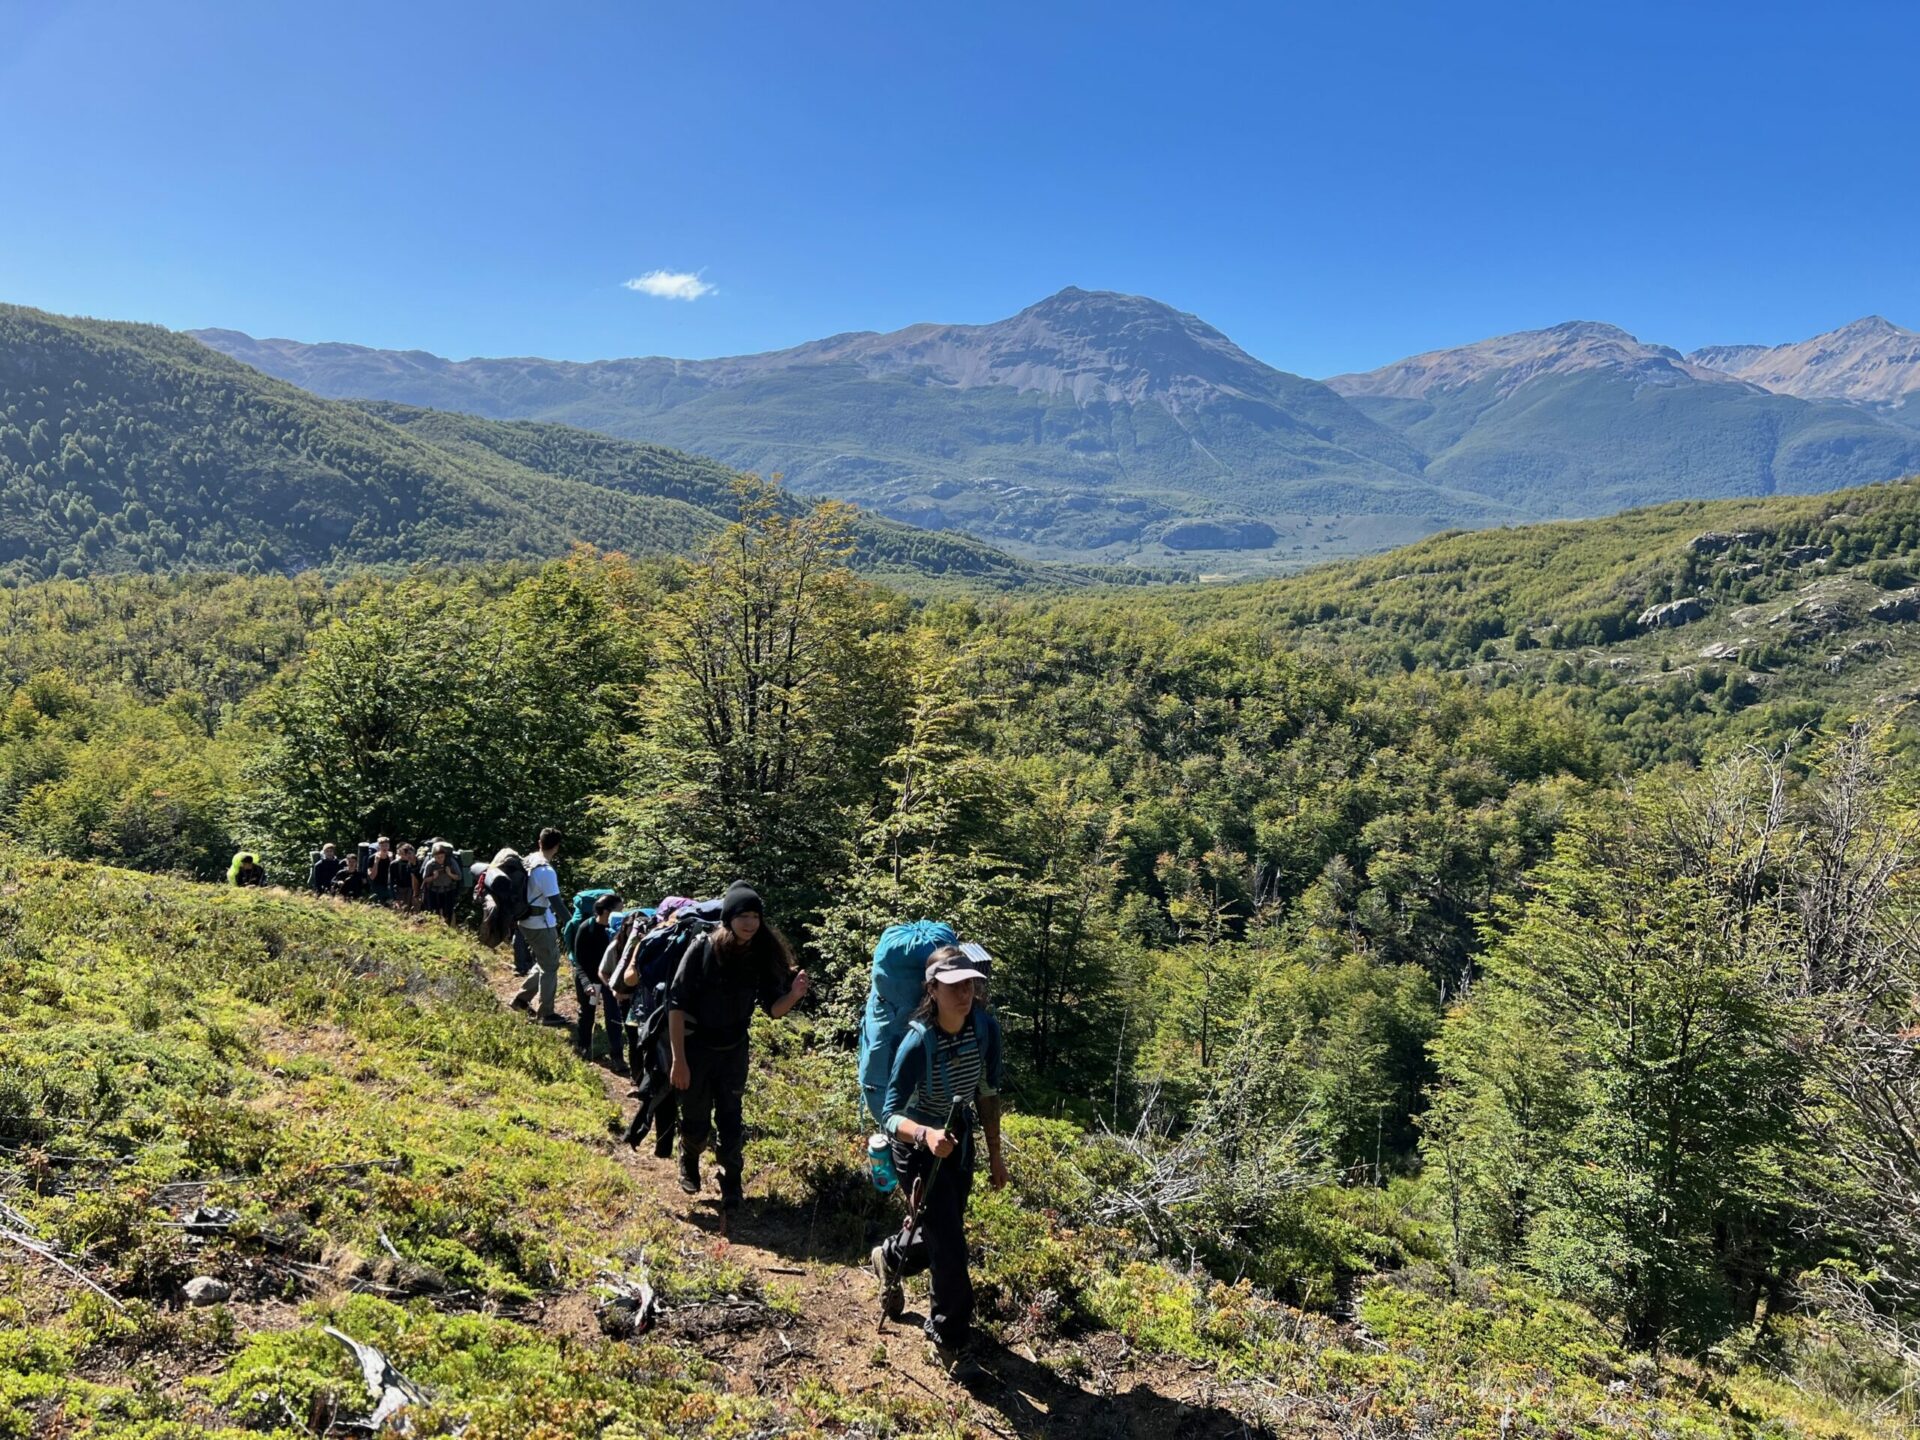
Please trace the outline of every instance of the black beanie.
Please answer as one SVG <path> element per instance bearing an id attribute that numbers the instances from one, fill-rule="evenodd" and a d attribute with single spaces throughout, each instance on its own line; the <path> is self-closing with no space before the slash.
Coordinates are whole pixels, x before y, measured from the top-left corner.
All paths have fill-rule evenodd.
<path id="1" fill-rule="evenodd" d="M 738 881 L 729 887 L 722 899 L 721 918 L 723 923 L 729 923 L 738 915 L 750 912 L 764 917 L 764 908 L 759 894 L 750 886 L 742 881 Z"/>

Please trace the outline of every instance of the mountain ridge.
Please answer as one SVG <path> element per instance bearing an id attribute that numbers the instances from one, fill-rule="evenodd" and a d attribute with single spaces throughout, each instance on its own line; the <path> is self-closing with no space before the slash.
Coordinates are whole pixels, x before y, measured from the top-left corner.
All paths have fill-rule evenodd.
<path id="1" fill-rule="evenodd" d="M 535 418 L 672 443 L 746 469 L 783 471 L 798 488 L 850 498 L 901 520 L 1006 541 L 1079 550 L 1148 545 L 1185 520 L 1222 521 L 1221 533 L 1242 533 L 1238 522 L 1288 511 L 1362 510 L 1395 519 L 1408 537 L 1462 516 L 1480 523 L 1514 517 L 1507 506 L 1426 484 L 1419 451 L 1315 381 L 1266 366 L 1198 318 L 1148 298 L 1069 287 L 1003 320 L 976 325 L 917 324 L 889 332 L 853 331 L 762 355 L 686 361 L 651 357 L 585 362 L 472 359 L 249 338 L 227 330 L 194 332 L 225 352 L 328 397 L 383 399 L 502 418 Z"/>
<path id="2" fill-rule="evenodd" d="M 1541 374 L 1570 374 L 1609 368 L 1630 371 L 1658 384 L 1683 376 L 1712 383 L 1737 383 L 1730 376 L 1691 361 L 1670 347 L 1645 344 L 1623 329 L 1598 321 L 1569 321 L 1539 330 L 1515 332 L 1460 346 L 1418 354 L 1370 371 L 1337 375 L 1326 380 L 1329 388 L 1349 397 L 1357 395 L 1423 398 L 1433 389 L 1458 389 L 1494 374 L 1500 377 L 1503 395 Z"/>
<path id="3" fill-rule="evenodd" d="M 742 469 L 783 472 L 800 491 L 834 495 L 926 529 L 962 531 L 1033 557 L 1154 561 L 1198 551 L 1231 552 L 1227 569 L 1283 568 L 1402 542 L 1439 529 L 1588 514 L 1665 500 L 1812 490 L 1888 479 L 1920 467 L 1915 431 L 1855 406 L 1783 395 L 1599 321 L 1572 321 L 1406 358 L 1375 370 L 1316 381 L 1268 366 L 1198 317 L 1146 297 L 1068 287 L 998 322 L 849 331 L 765 354 L 702 360 L 444 359 L 433 354 L 197 332 L 226 352 L 321 394 L 557 423 L 670 444 Z"/>
<path id="4" fill-rule="evenodd" d="M 497 422 L 463 419 L 458 434 L 436 434 L 424 411 L 402 416 L 320 398 L 162 327 L 64 317 L 0 305 L 0 577 L 23 580 L 130 570 L 251 569 L 290 572 L 347 565 L 462 564 L 559 556 L 580 542 L 639 556 L 683 554 L 728 523 L 733 472 L 707 459 L 575 431 L 529 438 Z M 895 522 L 860 516 L 854 522 L 863 564 L 1021 584 L 1042 578 L 1033 568 L 968 538 L 917 533 Z"/>
<path id="5" fill-rule="evenodd" d="M 1328 384 L 1367 414 L 1399 430 L 1428 457 L 1427 479 L 1497 496 L 1541 518 L 1572 518 L 1670 501 L 1819 491 L 1885 480 L 1920 469 L 1916 432 L 1846 403 L 1781 395 L 1600 322 L 1575 321 L 1415 355 L 1372 371 L 1333 377 Z"/>
<path id="6" fill-rule="evenodd" d="M 1920 334 L 1873 314 L 1807 339 L 1778 345 L 1740 344 L 1702 347 L 1687 356 L 1694 364 L 1714 368 L 1772 391 L 1805 399 L 1842 400 L 1866 406 L 1899 406 L 1920 389 Z"/>

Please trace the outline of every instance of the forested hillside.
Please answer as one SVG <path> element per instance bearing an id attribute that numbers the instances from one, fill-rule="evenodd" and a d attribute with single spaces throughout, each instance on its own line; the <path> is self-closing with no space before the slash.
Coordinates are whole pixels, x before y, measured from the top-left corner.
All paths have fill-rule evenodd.
<path id="1" fill-rule="evenodd" d="M 0 579 L 14 582 L 131 571 L 153 573 L 189 569 L 295 573 L 314 568 L 452 565 L 550 558 L 580 542 L 641 557 L 686 554 L 734 514 L 731 470 L 678 452 L 550 426 L 503 425 L 394 407 L 357 407 L 319 399 L 159 327 L 71 319 L 0 306 Z M 1040 573 L 978 542 L 862 517 L 858 563 L 899 578 L 960 576 L 1005 586 L 1035 583 Z"/>
<path id="2" fill-rule="evenodd" d="M 1920 685 L 1920 481 L 1908 480 L 1821 495 L 1665 505 L 1607 519 L 1443 535 L 1386 555 L 1273 582 L 1214 590 L 1170 589 L 1140 600 L 1144 609 L 1188 623 L 1231 623 L 1286 636 L 1294 645 L 1383 674 L 1411 671 L 1454 674 L 1490 691 L 1565 697 L 1630 764 L 1667 759 L 1692 761 L 1744 743 L 1782 744 L 1800 730 L 1859 716 L 1900 717 Z"/>
<path id="3" fill-rule="evenodd" d="M 818 983 L 800 1027 L 763 1036 L 750 1166 L 762 1197 L 736 1254 L 803 1224 L 795 1298 L 735 1291 L 802 1324 L 754 1352 L 752 1425 L 930 1434 L 993 1429 L 1015 1391 L 933 1393 L 831 1327 L 883 1209 L 863 1180 L 850 1045 L 876 931 L 890 918 L 941 914 L 996 956 L 991 995 L 1007 1037 L 1015 1186 L 978 1202 L 983 1317 L 1007 1362 L 1063 1405 L 1131 1366 L 1133 1433 L 1855 1436 L 1911 1430 L 1920 1288 L 1912 1015 L 1920 844 L 1902 703 L 1871 704 L 1905 659 L 1913 484 L 1741 507 L 1668 507 L 1610 522 L 1441 538 L 1392 557 L 1257 587 L 909 601 L 846 568 L 860 541 L 843 510 L 797 513 L 776 488 L 747 488 L 741 524 L 679 565 L 581 553 L 526 571 L 348 581 L 200 578 L 27 586 L 6 597 L 0 829 L 33 853 L 214 878 L 241 844 L 294 885 L 318 842 L 443 834 L 482 854 L 556 822 L 570 834 L 561 882 L 656 898 L 753 878 Z M 10 1203 L 59 1254 L 133 1306 L 165 1306 L 197 1255 L 235 1286 L 236 1333 L 181 1320 L 151 1342 L 193 1384 L 102 1396 L 61 1377 L 121 1373 L 141 1322 L 60 1307 L 71 1281 L 26 1258 L 14 1272 L 28 1349 L 0 1353 L 17 1421 L 96 1404 L 120 1416 L 297 1431 L 352 1371 L 315 1328 L 331 1319 L 398 1347 L 477 1434 L 519 1433 L 497 1407 L 538 1392 L 583 1436 L 670 1404 L 682 1434 L 741 1415 L 675 1337 L 587 1350 L 561 1381 L 527 1391 L 599 1268 L 637 1265 L 598 1102 L 559 1051 L 478 1012 L 464 945 L 317 900 L 234 895 L 47 860 L 12 862 L 5 1114 Z M 726 1257 L 668 1227 L 647 1243 L 668 1291 L 695 1307 L 727 1286 Z M 206 1251 L 179 1252 L 174 1182 L 202 1178 L 245 1220 Z M 566 1153 L 621 1224 L 585 1234 L 575 1199 L 542 1182 Z M 390 1132 L 408 1167 L 395 1179 L 315 1180 Z M 1758 651 L 1682 660 L 1699 629 Z M 342 1263 L 406 1309 L 346 1297 Z M 140 892 L 162 908 L 146 929 L 120 919 Z M 459 1317 L 483 1303 L 511 1309 L 510 1330 Z"/>
<path id="4" fill-rule="evenodd" d="M 737 513 L 736 473 L 718 464 L 662 446 L 623 440 L 566 425 L 485 420 L 469 415 L 380 402 L 364 402 L 357 407 L 453 452 L 503 458 L 534 471 L 627 494 L 681 500 L 711 514 L 729 517 Z M 1029 566 L 967 535 L 923 528 L 863 512 L 853 519 L 854 565 L 866 573 L 919 589 L 940 578 L 996 590 L 1049 584 L 1070 586 L 1096 582 L 1137 585 L 1192 577 L 1172 567 Z M 799 514 L 809 503 L 795 496 L 784 503 L 786 513 Z"/>

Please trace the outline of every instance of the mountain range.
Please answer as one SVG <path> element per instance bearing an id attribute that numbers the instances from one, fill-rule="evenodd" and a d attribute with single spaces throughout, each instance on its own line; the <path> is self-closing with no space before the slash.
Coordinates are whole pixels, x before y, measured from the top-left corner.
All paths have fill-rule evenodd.
<path id="1" fill-rule="evenodd" d="M 1774 392 L 1812 399 L 1832 399 L 1898 410 L 1920 390 L 1920 334 L 1873 315 L 1803 341 L 1774 346 L 1728 345 L 1703 348 L 1687 356 L 1692 363 L 1736 376 Z"/>
<path id="2" fill-rule="evenodd" d="M 1123 551 L 1162 539 L 1173 549 L 1272 543 L 1280 528 L 1356 507 L 1385 518 L 1386 538 L 1408 538 L 1460 517 L 1480 524 L 1511 517 L 1508 507 L 1469 495 L 1445 495 L 1421 478 L 1422 457 L 1402 436 L 1370 419 L 1322 385 L 1263 365 L 1205 323 L 1149 299 L 1069 289 L 994 325 L 916 325 L 890 334 L 852 333 L 765 355 L 698 361 L 651 358 L 579 363 L 524 359 L 449 361 L 428 354 L 253 339 L 223 330 L 194 332 L 214 348 L 327 397 L 385 399 L 496 418 L 536 418 L 675 445 L 747 470 L 782 473 L 797 490 L 840 496 L 912 524 L 963 531 L 1046 554 Z"/>
<path id="3" fill-rule="evenodd" d="M 712 460 L 556 425 L 498 422 L 389 404 L 328 401 L 159 327 L 68 318 L 0 305 L 0 582 L 134 570 L 218 569 L 280 571 L 346 566 L 457 565 L 554 557 L 583 542 L 643 557 L 686 553 L 736 515 L 734 472 Z M 1018 586 L 1043 578 L 1034 567 L 963 535 L 930 533 L 879 516 L 856 517 L 857 561 L 868 570 L 906 577 L 961 576 L 992 586 Z M 1051 570 L 1047 579 L 1084 578 Z"/>
<path id="4" fill-rule="evenodd" d="M 1201 319 L 1145 297 L 1068 288 L 1000 322 L 849 333 L 766 354 L 698 361 L 653 357 L 576 363 L 529 358 L 449 360 L 423 352 L 254 338 L 227 329 L 192 332 L 212 347 L 325 397 L 386 400 L 497 419 L 536 419 L 673 445 L 744 469 L 782 473 L 798 491 L 839 496 L 913 525 L 972 534 L 1031 556 L 1152 560 L 1216 550 L 1225 568 L 1289 566 L 1347 551 L 1373 550 L 1443 528 L 1595 514 L 1665 500 L 1825 490 L 1920 470 L 1920 431 L 1865 401 L 1892 385 L 1900 343 L 1883 339 L 1859 346 L 1861 373 L 1848 383 L 1828 360 L 1820 389 L 1790 379 L 1821 367 L 1743 346 L 1685 356 L 1607 325 L 1581 321 L 1412 357 L 1375 371 L 1315 381 L 1265 365 Z"/>

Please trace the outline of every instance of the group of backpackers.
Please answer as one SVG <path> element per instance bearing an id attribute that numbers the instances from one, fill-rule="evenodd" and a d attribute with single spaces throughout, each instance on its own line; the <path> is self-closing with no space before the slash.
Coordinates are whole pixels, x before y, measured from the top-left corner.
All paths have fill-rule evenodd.
<path id="1" fill-rule="evenodd" d="M 560 955 L 570 959 L 578 1014 L 573 1040 L 577 1053 L 590 1058 L 597 1010 L 604 1018 L 611 1068 L 634 1079 L 638 1104 L 625 1138 L 636 1147 L 651 1133 L 658 1158 L 676 1160 L 680 1187 L 690 1195 L 702 1190 L 700 1159 L 711 1139 L 718 1162 L 721 1210 L 734 1212 L 743 1202 L 744 1098 L 750 1075 L 750 1031 L 755 1008 L 780 1019 L 810 993 L 810 982 L 750 885 L 737 881 L 715 900 L 669 896 L 656 907 L 630 907 L 611 889 L 588 889 L 575 896 L 566 921 L 554 863 L 564 837 L 547 828 L 529 857 L 505 849 L 475 871 L 483 942 L 496 945 L 514 939 L 525 978 L 513 1006 L 554 1024 Z M 946 925 L 923 921 L 888 928 L 877 947 L 860 1057 L 862 1101 L 881 1127 L 868 1144 L 874 1180 L 883 1191 L 903 1186 L 911 1200 L 906 1223 L 868 1256 L 887 1319 L 904 1311 L 903 1279 L 929 1271 L 932 1300 L 924 1327 L 946 1361 L 957 1362 L 970 1340 L 973 1302 L 964 1223 L 979 1133 L 985 1137 L 991 1183 L 998 1189 L 1007 1179 L 999 1125 L 1003 1062 L 1000 1026 L 984 1000 L 990 960 L 978 946 L 962 947 Z"/>
<path id="2" fill-rule="evenodd" d="M 354 847 L 343 858 L 334 843 L 326 843 L 313 855 L 306 886 L 315 893 L 352 901 L 365 901 L 406 911 L 435 914 L 451 924 L 458 899 L 467 884 L 467 875 L 451 842 L 433 840 L 424 845 L 425 860 L 413 844 L 403 842 L 396 847 L 390 838 L 383 836 L 373 843 Z"/>

